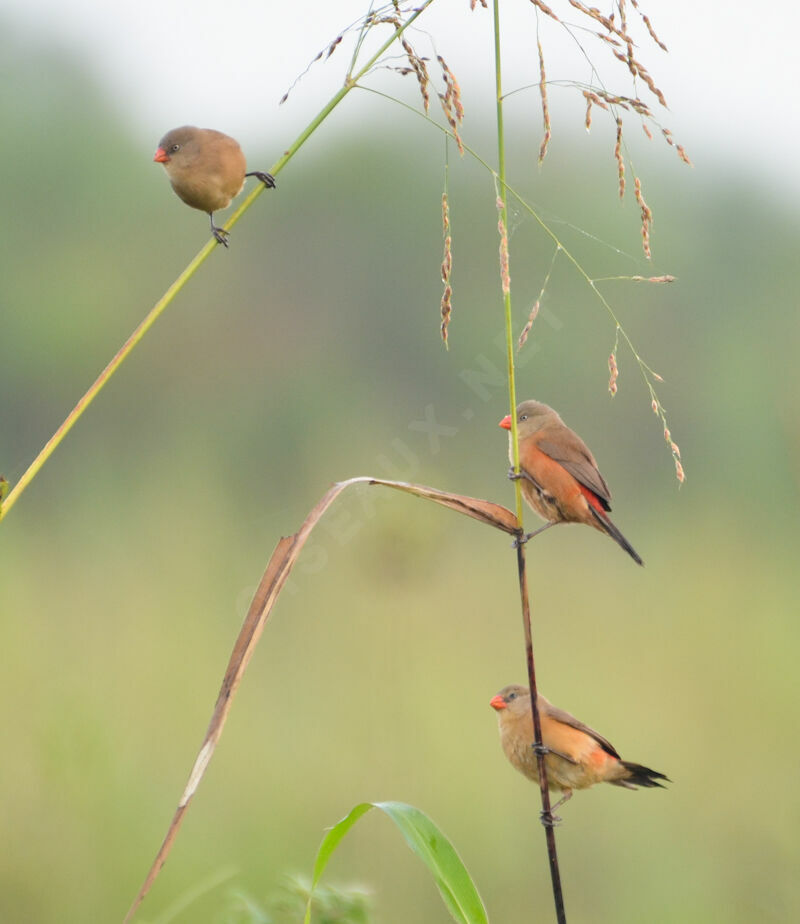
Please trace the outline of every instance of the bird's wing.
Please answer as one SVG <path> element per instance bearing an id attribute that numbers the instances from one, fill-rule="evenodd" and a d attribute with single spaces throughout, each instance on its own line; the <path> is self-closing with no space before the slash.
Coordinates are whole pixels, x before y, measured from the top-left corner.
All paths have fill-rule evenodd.
<path id="1" fill-rule="evenodd" d="M 622 759 L 610 742 L 590 727 L 581 722 L 567 712 L 548 703 L 545 712 L 552 719 L 567 725 L 586 734 L 596 741 L 605 752 L 618 759 Z"/>
<path id="2" fill-rule="evenodd" d="M 610 510 L 611 492 L 596 463 L 589 449 L 574 432 L 565 427 L 556 433 L 550 430 L 544 430 L 536 441 L 538 448 L 548 456 L 560 464 L 580 483 L 589 489 L 598 499 L 605 510 Z"/>

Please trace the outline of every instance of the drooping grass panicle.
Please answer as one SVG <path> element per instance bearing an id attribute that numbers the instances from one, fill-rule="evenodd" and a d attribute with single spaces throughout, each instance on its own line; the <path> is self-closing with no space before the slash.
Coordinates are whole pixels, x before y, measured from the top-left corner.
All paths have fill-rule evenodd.
<path id="1" fill-rule="evenodd" d="M 615 9 L 608 15 L 580 0 L 567 0 L 570 6 L 592 21 L 591 29 L 562 20 L 543 0 L 531 0 L 537 14 L 542 13 L 561 25 L 575 42 L 590 64 L 593 79 L 589 84 L 572 81 L 555 81 L 556 84 L 574 86 L 581 90 L 586 102 L 584 124 L 587 130 L 591 130 L 594 106 L 609 112 L 615 123 L 615 138 L 614 155 L 617 165 L 618 190 L 620 198 L 624 197 L 626 186 L 625 147 L 623 135 L 623 112 L 635 113 L 642 121 L 642 127 L 649 140 L 654 136 L 647 122 L 657 125 L 667 143 L 674 147 L 680 159 L 689 166 L 691 162 L 684 147 L 674 143 L 670 131 L 659 126 L 650 106 L 638 93 L 637 86 L 639 81 L 643 82 L 662 107 L 667 107 L 666 98 L 643 63 L 634 37 L 631 33 L 626 0 L 616 0 Z M 601 42 L 626 69 L 633 79 L 634 92 L 626 94 L 612 92 L 602 85 L 600 75 L 579 35 L 578 31 L 587 31 Z M 541 42 L 537 39 L 539 58 L 539 78 L 537 85 L 542 101 L 544 125 L 544 135 L 539 154 L 539 163 L 544 158 L 552 135 L 544 60 Z M 643 244 L 646 255 L 650 256 L 649 232 L 653 214 L 644 210 L 638 196 L 637 203 L 642 213 Z M 666 52 L 666 46 L 657 35 L 650 19 L 641 11 L 638 1 L 633 4 L 653 42 Z"/>
<path id="2" fill-rule="evenodd" d="M 656 283 L 666 283 L 674 281 L 675 277 L 670 275 L 647 276 L 613 276 L 592 278 L 577 258 L 563 243 L 555 231 L 517 190 L 505 180 L 503 186 L 516 202 L 542 229 L 546 233 L 582 279 L 609 314 L 616 326 L 619 322 L 611 304 L 598 287 L 598 283 L 613 280 L 644 281 Z M 646 386 L 651 394 L 651 400 L 656 398 L 651 379 L 662 381 L 661 377 L 651 369 L 641 356 L 627 333 L 620 325 L 620 336 L 634 357 Z M 498 197 L 497 206 L 500 213 L 498 224 L 498 232 L 500 236 L 500 251 L 501 285 L 506 286 L 510 293 L 510 282 L 508 262 L 508 237 L 505 222 L 502 218 L 502 199 Z M 371 90 L 375 94 L 394 101 L 398 105 L 426 120 L 440 131 L 449 134 L 447 129 L 439 125 L 407 103 L 389 97 L 377 90 Z M 465 151 L 480 164 L 490 170 L 491 166 L 473 149 L 465 144 Z"/>
<path id="3" fill-rule="evenodd" d="M 611 304 L 598 287 L 599 282 L 614 280 L 622 280 L 657 283 L 668 283 L 674 281 L 675 277 L 667 274 L 655 276 L 613 276 L 592 278 L 577 258 L 563 243 L 553 229 L 518 191 L 506 181 L 503 186 L 520 207 L 535 220 L 556 246 L 558 253 L 562 253 L 609 314 L 615 325 L 619 327 L 619 334 L 634 357 L 646 386 L 650 392 L 652 399 L 657 400 L 651 380 L 663 381 L 661 377 L 653 371 L 641 356 L 629 336 L 620 325 L 615 312 Z M 502 220 L 502 199 L 498 197 L 497 206 L 500 213 L 498 224 L 498 232 L 500 236 L 500 254 L 501 284 L 510 291 L 510 280 L 508 262 L 508 238 L 505 221 Z M 465 151 L 478 162 L 488 169 L 491 169 L 486 161 L 472 148 L 465 146 Z M 427 118 L 412 107 L 401 101 L 393 101 L 422 118 Z M 436 127 L 447 134 L 447 129 L 441 126 Z M 386 96 L 379 91 L 374 90 L 377 95 Z"/>
<path id="4" fill-rule="evenodd" d="M 377 14 L 371 10 L 366 16 L 360 17 L 340 31 L 323 49 L 319 51 L 300 74 L 294 80 L 290 86 L 279 100 L 279 105 L 284 104 L 293 90 L 317 62 L 323 59 L 327 61 L 341 44 L 346 36 L 355 31 L 359 30 L 359 35 L 348 72 L 351 74 L 365 35 L 375 23 Z"/>

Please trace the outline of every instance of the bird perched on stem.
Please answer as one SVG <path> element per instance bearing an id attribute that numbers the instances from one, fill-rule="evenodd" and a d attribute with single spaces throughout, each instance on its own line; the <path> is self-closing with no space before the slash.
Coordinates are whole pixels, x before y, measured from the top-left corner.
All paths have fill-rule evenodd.
<path id="1" fill-rule="evenodd" d="M 642 559 L 606 514 L 610 510 L 611 492 L 597 465 L 592 453 L 576 433 L 566 426 L 556 411 L 547 405 L 534 400 L 527 400 L 517 406 L 520 473 L 508 472 L 512 479 L 520 478 L 523 496 L 534 511 L 549 523 L 524 537 L 523 542 L 557 523 L 572 522 L 583 523 L 609 535 L 641 566 Z M 509 431 L 509 457 L 513 467 L 514 456 L 511 415 L 507 415 L 498 425 Z"/>
<path id="2" fill-rule="evenodd" d="M 670 781 L 665 775 L 638 764 L 622 760 L 613 745 L 595 731 L 539 695 L 537 700 L 541 724 L 542 742 L 547 751 L 544 757 L 549 788 L 560 790 L 563 795 L 551 811 L 570 799 L 574 789 L 584 789 L 602 781 L 633 790 L 639 786 L 664 788 L 658 780 Z M 490 705 L 496 710 L 502 747 L 510 763 L 529 779 L 538 782 L 538 765 L 534 745 L 530 691 L 524 686 L 508 685 L 490 700 Z"/>
<path id="3" fill-rule="evenodd" d="M 246 172 L 246 160 L 238 142 L 229 136 L 212 129 L 203 129 L 192 126 L 184 126 L 168 131 L 160 141 L 153 160 L 163 165 L 175 192 L 181 200 L 191 207 L 209 214 L 212 234 L 217 241 L 227 247 L 227 231 L 214 224 L 213 213 L 228 206 L 232 200 L 242 190 L 246 176 L 255 176 L 268 188 L 275 188 L 275 180 L 270 174 L 258 171 Z"/>

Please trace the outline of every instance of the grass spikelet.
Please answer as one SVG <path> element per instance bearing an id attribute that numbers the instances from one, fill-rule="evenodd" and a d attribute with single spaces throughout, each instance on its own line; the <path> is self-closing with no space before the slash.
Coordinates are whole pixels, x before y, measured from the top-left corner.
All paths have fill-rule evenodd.
<path id="1" fill-rule="evenodd" d="M 611 352 L 608 362 L 610 375 L 608 389 L 612 397 L 616 395 L 617 391 L 617 381 L 619 373 L 615 352 Z"/>
<path id="2" fill-rule="evenodd" d="M 459 127 L 463 121 L 464 114 L 459 85 L 453 73 L 449 68 L 441 55 L 436 55 L 441 67 L 446 89 L 444 94 L 439 94 L 442 107 L 453 134 L 455 140 L 459 149 L 459 153 L 463 156 L 464 152 L 464 147 L 459 131 Z"/>
<path id="3" fill-rule="evenodd" d="M 663 51 L 668 52 L 667 46 L 660 40 L 655 31 L 648 16 L 643 13 L 640 8 L 637 0 L 632 0 L 632 4 L 639 14 L 652 39 Z"/>
<path id="4" fill-rule="evenodd" d="M 464 111 L 461 99 L 460 87 L 457 80 L 441 55 L 437 55 L 437 59 L 441 66 L 446 86 L 446 98 L 455 111 L 455 118 L 459 124 L 463 122 L 464 115 Z"/>
<path id="5" fill-rule="evenodd" d="M 540 165 L 546 155 L 549 142 L 551 135 L 551 126 L 547 95 L 545 67 L 541 42 L 537 40 L 540 68 L 540 81 L 539 85 L 542 104 L 544 135 L 539 152 L 538 161 Z"/>
<path id="6" fill-rule="evenodd" d="M 498 231 L 500 236 L 499 255 L 502 293 L 506 296 L 510 291 L 510 280 L 509 261 L 508 238 L 507 232 L 503 216 L 503 211 L 504 205 L 502 199 L 498 197 L 496 203 L 499 212 L 498 227 Z"/>
<path id="7" fill-rule="evenodd" d="M 518 339 L 517 350 L 519 352 L 526 342 L 535 320 L 539 313 L 541 302 L 543 299 L 558 256 L 562 249 L 559 243 L 555 249 L 541 287 L 539 294 L 532 307 L 527 321 L 525 326 L 521 332 Z"/>
<path id="8" fill-rule="evenodd" d="M 658 400 L 657 396 L 650 383 L 651 403 L 651 408 L 654 414 L 660 417 L 663 428 L 663 433 L 665 441 L 668 445 L 675 465 L 676 478 L 680 484 L 684 483 L 686 476 L 682 463 L 680 449 L 677 443 L 673 441 L 666 419 L 666 413 L 663 407 Z M 648 370 L 651 376 L 657 380 L 663 383 L 663 378 L 652 370 Z"/>
<path id="9" fill-rule="evenodd" d="M 452 288 L 448 283 L 444 288 L 442 297 L 440 310 L 441 314 L 441 324 L 440 326 L 441 336 L 446 348 L 449 349 L 448 330 L 452 308 L 451 302 L 452 292 Z"/>
<path id="10" fill-rule="evenodd" d="M 622 119 L 618 117 L 616 120 L 617 131 L 616 129 L 616 142 L 614 150 L 614 155 L 617 162 L 618 169 L 619 196 L 621 200 L 624 196 L 626 183 L 625 178 L 625 166 L 622 151 Z"/>
<path id="11" fill-rule="evenodd" d="M 449 211 L 449 205 L 447 191 L 442 196 L 442 215 L 444 242 L 444 254 L 441 266 L 441 275 L 444 288 L 440 306 L 441 322 L 440 330 L 443 342 L 449 349 L 448 336 L 448 330 L 452 308 L 451 300 L 452 296 L 452 288 L 450 284 L 450 279 L 452 267 L 452 256 Z"/>
<path id="12" fill-rule="evenodd" d="M 525 326 L 521 332 L 518 341 L 518 351 L 523 347 L 526 342 L 535 320 L 539 312 L 540 306 L 540 302 L 538 298 L 534 303 L 529 314 L 529 316 Z"/>
<path id="13" fill-rule="evenodd" d="M 664 108 L 668 108 L 666 100 L 663 93 L 656 85 L 649 73 L 643 65 L 631 56 L 629 61 L 635 68 L 634 76 L 638 75 L 647 85 L 650 90 Z"/>
<path id="14" fill-rule="evenodd" d="M 417 77 L 425 113 L 428 113 L 430 105 L 429 85 L 430 79 L 424 59 L 420 58 L 414 51 L 412 47 L 407 40 L 403 37 L 401 44 L 407 56 L 411 69 Z"/>
<path id="15" fill-rule="evenodd" d="M 555 21 L 560 22 L 559 17 L 554 13 L 550 7 L 545 4 L 542 0 L 531 0 L 534 6 Z"/>
<path id="16" fill-rule="evenodd" d="M 644 253 L 647 259 L 651 259 L 650 238 L 650 230 L 652 223 L 652 213 L 643 196 L 639 177 L 634 177 L 634 188 L 636 200 L 640 207 L 642 222 L 642 236 Z"/>
<path id="17" fill-rule="evenodd" d="M 627 43 L 631 41 L 625 32 L 615 26 L 612 19 L 601 14 L 597 8 L 593 7 L 588 7 L 577 0 L 569 0 L 570 5 L 592 19 L 598 22 L 605 28 L 607 32 L 612 33 L 620 38 Z"/>

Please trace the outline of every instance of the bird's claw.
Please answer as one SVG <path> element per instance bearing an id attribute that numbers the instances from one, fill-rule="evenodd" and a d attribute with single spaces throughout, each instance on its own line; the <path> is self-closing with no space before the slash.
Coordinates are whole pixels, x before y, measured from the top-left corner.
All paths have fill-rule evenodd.
<path id="1" fill-rule="evenodd" d="M 561 816 L 553 815 L 552 812 L 542 810 L 540 813 L 540 821 L 543 826 L 552 828 L 558 826 L 563 822 Z"/>
<path id="2" fill-rule="evenodd" d="M 248 176 L 254 176 L 264 184 L 267 189 L 276 188 L 276 182 L 273 176 L 268 173 L 259 171 L 256 171 L 245 174 Z"/>
<path id="3" fill-rule="evenodd" d="M 551 749 L 542 743 L 533 743 L 531 746 L 532 751 L 537 755 L 545 756 L 550 753 L 551 753 Z"/>
<path id="4" fill-rule="evenodd" d="M 228 246 L 227 236 L 230 235 L 228 231 L 222 228 L 216 227 L 212 227 L 212 233 L 217 242 L 221 244 L 227 248 Z"/>
<path id="5" fill-rule="evenodd" d="M 511 467 L 508 472 L 508 478 L 513 481 L 515 480 L 519 480 L 525 477 L 524 472 L 517 472 L 514 467 Z"/>
<path id="6" fill-rule="evenodd" d="M 529 540 L 533 534 L 524 534 L 520 533 L 514 540 L 511 547 L 514 549 L 518 549 L 526 544 Z"/>

